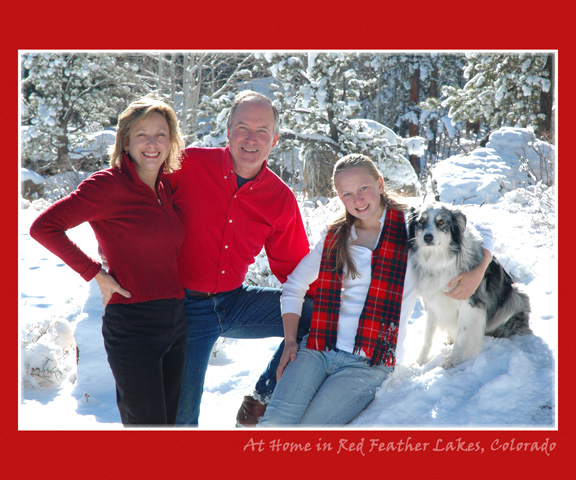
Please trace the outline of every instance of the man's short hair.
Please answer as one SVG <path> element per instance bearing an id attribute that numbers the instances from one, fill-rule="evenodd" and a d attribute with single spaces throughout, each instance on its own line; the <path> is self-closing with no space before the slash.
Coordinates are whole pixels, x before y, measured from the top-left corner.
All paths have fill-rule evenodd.
<path id="1" fill-rule="evenodd" d="M 250 90 L 243 90 L 237 94 L 235 98 L 227 118 L 227 127 L 230 131 L 233 116 L 236 110 L 240 103 L 247 101 L 266 101 L 271 107 L 273 112 L 274 118 L 274 123 L 273 132 L 274 136 L 279 135 L 280 121 L 279 113 L 277 109 L 269 98 L 257 92 Z"/>

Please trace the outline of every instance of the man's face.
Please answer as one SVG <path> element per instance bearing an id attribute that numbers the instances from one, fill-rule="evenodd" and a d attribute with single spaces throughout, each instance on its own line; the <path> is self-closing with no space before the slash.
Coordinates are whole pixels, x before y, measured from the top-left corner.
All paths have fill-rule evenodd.
<path id="1" fill-rule="evenodd" d="M 274 135 L 274 116 L 272 108 L 267 102 L 260 100 L 249 100 L 239 104 L 232 118 L 230 127 L 227 134 L 232 160 L 236 174 L 246 178 L 252 178 L 257 175 L 278 139 L 278 135 Z"/>

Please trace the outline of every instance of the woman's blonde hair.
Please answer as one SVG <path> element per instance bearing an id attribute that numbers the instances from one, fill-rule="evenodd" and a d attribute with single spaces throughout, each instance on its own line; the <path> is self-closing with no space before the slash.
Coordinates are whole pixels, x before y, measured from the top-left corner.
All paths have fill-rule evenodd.
<path id="1" fill-rule="evenodd" d="M 335 272 L 345 268 L 347 272 L 347 276 L 353 279 L 359 275 L 358 271 L 349 251 L 349 241 L 351 232 L 351 228 L 357 218 L 345 211 L 327 228 L 334 232 L 333 240 L 327 249 L 328 255 L 336 247 L 336 265 Z M 382 177 L 375 164 L 368 156 L 360 154 L 350 154 L 338 160 L 334 166 L 332 180 L 333 187 L 335 190 L 335 179 L 338 174 L 348 169 L 356 167 L 363 167 L 376 181 Z M 391 197 L 385 190 L 380 197 L 380 201 L 384 208 L 403 211 L 407 209 L 407 205 L 398 202 L 391 198 Z"/>
<path id="2" fill-rule="evenodd" d="M 165 100 L 151 96 L 146 96 L 138 100 L 132 102 L 121 114 L 118 121 L 115 144 L 109 147 L 108 152 L 110 159 L 110 166 L 115 167 L 120 165 L 124 148 L 124 141 L 129 138 L 130 133 L 137 123 L 147 118 L 154 113 L 159 113 L 164 116 L 168 124 L 171 146 L 168 157 L 165 162 L 164 169 L 164 173 L 170 173 L 180 168 L 180 164 L 181 152 L 184 147 L 184 141 L 181 135 L 176 115 L 173 109 Z"/>

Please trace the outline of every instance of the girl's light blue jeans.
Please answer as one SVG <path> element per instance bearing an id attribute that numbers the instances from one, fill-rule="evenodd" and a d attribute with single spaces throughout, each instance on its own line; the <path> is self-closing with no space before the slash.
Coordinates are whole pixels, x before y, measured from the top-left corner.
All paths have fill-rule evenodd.
<path id="1" fill-rule="evenodd" d="M 373 400 L 376 392 L 388 375 L 393 371 L 393 367 L 377 366 L 370 366 L 367 358 L 339 350 L 317 351 L 305 348 L 306 337 L 301 343 L 296 359 L 287 366 L 273 394 L 265 414 L 257 426 L 262 427 L 291 426 L 330 426 L 347 424 L 362 412 Z"/>

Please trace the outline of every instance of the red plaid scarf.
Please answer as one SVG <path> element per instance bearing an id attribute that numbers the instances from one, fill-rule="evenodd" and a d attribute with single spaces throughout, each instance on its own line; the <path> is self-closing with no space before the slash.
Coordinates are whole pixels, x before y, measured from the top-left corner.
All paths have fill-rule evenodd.
<path id="1" fill-rule="evenodd" d="M 373 252 L 371 265 L 372 275 L 370 286 L 360 318 L 354 346 L 354 354 L 362 350 L 370 360 L 370 365 L 382 363 L 387 366 L 395 366 L 395 355 L 407 259 L 407 235 L 403 211 L 388 209 L 384 225 L 377 246 Z M 334 231 L 330 229 L 325 240 L 317 285 L 311 329 L 306 348 L 322 351 L 334 349 L 336 345 L 338 320 L 341 301 L 342 277 L 342 269 L 336 272 L 336 247 L 328 254 L 328 248 L 334 240 Z"/>

